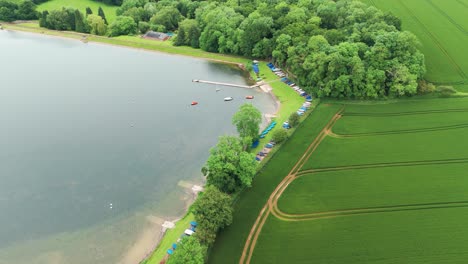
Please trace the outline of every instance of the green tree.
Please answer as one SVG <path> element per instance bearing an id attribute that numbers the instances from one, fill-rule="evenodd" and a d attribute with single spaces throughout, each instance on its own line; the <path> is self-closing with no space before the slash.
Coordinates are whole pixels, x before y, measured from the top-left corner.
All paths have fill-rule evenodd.
<path id="1" fill-rule="evenodd" d="M 105 14 L 101 6 L 99 6 L 98 10 L 98 14 L 104 21 L 106 25 L 108 24 Z"/>
<path id="2" fill-rule="evenodd" d="M 192 206 L 194 215 L 198 225 L 196 235 L 204 245 L 209 245 L 213 243 L 218 231 L 228 226 L 232 223 L 232 216 L 233 212 L 232 203 L 230 196 L 222 192 L 213 186 L 207 186 L 204 192 L 196 201 Z"/>
<path id="3" fill-rule="evenodd" d="M 90 7 L 86 7 L 86 16 L 93 14 L 93 13 Z"/>
<path id="4" fill-rule="evenodd" d="M 287 139 L 288 135 L 286 130 L 281 128 L 282 129 L 278 129 L 273 132 L 272 139 L 275 143 L 280 143 Z"/>
<path id="5" fill-rule="evenodd" d="M 178 25 L 178 24 L 183 18 L 178 9 L 174 7 L 164 7 L 155 14 L 149 21 L 153 24 L 157 24 L 164 25 L 166 29 L 166 30 L 171 31 L 177 29 Z"/>
<path id="6" fill-rule="evenodd" d="M 218 144 L 210 150 L 210 155 L 202 171 L 207 178 L 208 185 L 216 186 L 217 188 L 226 193 L 232 193 L 244 187 L 250 187 L 256 171 L 255 155 L 244 151 L 241 140 L 237 137 L 231 136 L 222 136 L 219 140 Z"/>
<path id="7" fill-rule="evenodd" d="M 100 16 L 91 14 L 92 15 L 88 15 L 87 20 L 88 25 L 90 29 L 90 33 L 92 34 L 99 35 L 105 35 L 107 30 L 107 27 L 104 21 Z"/>
<path id="8" fill-rule="evenodd" d="M 197 238 L 194 236 L 188 236 L 190 237 L 185 237 L 177 244 L 177 248 L 168 260 L 166 264 L 203 264 L 205 259 L 206 251 L 206 247 L 201 245 Z"/>
<path id="9" fill-rule="evenodd" d="M 132 35 L 136 34 L 138 30 L 137 25 L 133 19 L 133 18 L 126 16 L 118 16 L 116 20 L 109 26 L 109 35 L 111 36 L 128 35 Z"/>
<path id="10" fill-rule="evenodd" d="M 247 146 L 252 143 L 252 140 L 258 137 L 259 133 L 260 125 L 262 121 L 262 116 L 260 111 L 251 104 L 247 103 L 241 106 L 238 112 L 233 116 L 232 120 L 232 124 L 236 126 L 238 132 L 241 138 L 250 138 L 250 143 L 247 144 Z"/>
<path id="11" fill-rule="evenodd" d="M 289 116 L 288 121 L 289 125 L 292 127 L 296 127 L 299 123 L 300 116 L 296 113 L 298 112 L 294 112 Z"/>
<path id="12" fill-rule="evenodd" d="M 51 11 L 47 17 L 46 24 L 49 28 L 57 30 L 71 30 L 70 19 L 68 12 L 64 9 L 60 10 L 55 10 Z"/>
<path id="13" fill-rule="evenodd" d="M 138 24 L 138 28 L 141 33 L 144 34 L 148 32 L 150 28 L 150 27 L 149 23 L 144 21 L 140 21 Z"/>
<path id="14" fill-rule="evenodd" d="M 14 3 L 7 1 L 0 1 L 0 21 L 10 22 L 16 20 L 16 10 L 18 9 L 18 5 Z"/>
<path id="15" fill-rule="evenodd" d="M 39 26 L 42 27 L 48 28 L 47 21 L 47 17 L 49 14 L 50 13 L 46 10 L 44 10 L 41 14 L 39 20 Z"/>
<path id="16" fill-rule="evenodd" d="M 179 27 L 179 29 L 177 33 L 177 35 L 175 39 L 174 44 L 176 46 L 181 46 L 186 44 L 187 40 L 186 40 L 187 38 L 185 32 L 185 28 L 181 27 Z"/>
<path id="17" fill-rule="evenodd" d="M 75 11 L 75 31 L 82 33 L 86 33 L 87 31 L 87 27 L 84 20 L 83 15 L 77 8 Z"/>
<path id="18" fill-rule="evenodd" d="M 38 14 L 36 11 L 36 6 L 33 2 L 29 0 L 25 0 L 19 4 L 16 14 L 17 19 L 24 20 L 33 20 L 38 18 Z"/>

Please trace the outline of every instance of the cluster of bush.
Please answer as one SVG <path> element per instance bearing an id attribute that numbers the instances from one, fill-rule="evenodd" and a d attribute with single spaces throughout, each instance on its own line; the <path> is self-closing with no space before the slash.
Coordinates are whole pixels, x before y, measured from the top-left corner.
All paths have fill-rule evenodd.
<path id="1" fill-rule="evenodd" d="M 0 0 L 0 21 L 10 22 L 17 20 L 32 20 L 37 19 L 38 15 L 36 8 L 36 4 L 32 1 L 26 0 L 18 4 L 4 0 Z"/>

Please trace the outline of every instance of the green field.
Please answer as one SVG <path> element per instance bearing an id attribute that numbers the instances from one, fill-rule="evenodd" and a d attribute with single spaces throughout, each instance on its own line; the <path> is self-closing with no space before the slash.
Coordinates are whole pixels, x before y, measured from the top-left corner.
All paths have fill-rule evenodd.
<path id="1" fill-rule="evenodd" d="M 398 17 L 402 19 L 403 25 L 403 29 L 410 31 L 418 37 L 421 43 L 421 49 L 425 56 L 427 69 L 426 79 L 434 83 L 452 85 L 460 91 L 468 91 L 468 51 L 463 47 L 468 46 L 468 19 L 465 17 L 468 12 L 468 1 L 464 0 L 413 0 L 409 1 L 399 0 L 361 0 L 369 5 L 373 5 L 382 10 L 391 12 Z"/>
<path id="2" fill-rule="evenodd" d="M 392 103 L 347 103 L 342 110 L 339 104 L 321 104 L 313 114 L 262 171 L 255 180 L 254 186 L 243 195 L 237 204 L 233 225 L 221 233 L 210 256 L 210 263 L 389 263 L 465 263 L 468 256 L 468 229 L 462 225 L 468 218 L 468 177 L 468 128 L 461 126 L 468 123 L 468 98 L 447 99 L 408 100 Z"/>
<path id="3" fill-rule="evenodd" d="M 70 7 L 75 9 L 79 9 L 84 15 L 86 7 L 90 7 L 95 15 L 98 13 L 98 8 L 101 6 L 103 9 L 106 16 L 107 22 L 111 23 L 115 20 L 116 16 L 116 11 L 118 7 L 116 6 L 107 5 L 103 3 L 91 0 L 51 0 L 46 2 L 39 5 L 37 9 L 39 11 L 48 10 L 48 11 L 61 9 L 63 7 Z"/>

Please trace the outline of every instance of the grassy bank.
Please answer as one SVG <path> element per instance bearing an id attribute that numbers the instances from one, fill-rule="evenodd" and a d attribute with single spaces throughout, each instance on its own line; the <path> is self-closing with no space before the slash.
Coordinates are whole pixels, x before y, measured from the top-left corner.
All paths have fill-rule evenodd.
<path id="1" fill-rule="evenodd" d="M 113 22 L 116 18 L 116 11 L 118 6 L 107 5 L 101 2 L 90 0 L 51 0 L 38 5 L 37 10 L 41 12 L 44 10 L 48 10 L 49 12 L 53 10 L 59 10 L 63 7 L 67 8 L 69 7 L 75 9 L 79 9 L 77 10 L 81 11 L 84 15 L 87 7 L 91 8 L 94 14 L 98 14 L 98 7 L 102 7 L 107 20 L 109 24 Z"/>

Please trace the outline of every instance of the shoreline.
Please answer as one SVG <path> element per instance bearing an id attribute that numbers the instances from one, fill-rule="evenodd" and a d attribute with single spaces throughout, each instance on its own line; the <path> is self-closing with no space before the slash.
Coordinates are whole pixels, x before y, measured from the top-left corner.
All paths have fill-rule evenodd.
<path id="1" fill-rule="evenodd" d="M 37 24 L 32 22 L 23 22 L 19 23 L 9 22 L 3 22 L 1 30 L 15 32 L 20 32 L 51 37 L 78 41 L 84 44 L 90 43 L 101 45 L 106 45 L 149 52 L 153 52 L 168 55 L 189 57 L 197 59 L 206 60 L 221 63 L 229 64 L 238 66 L 242 70 L 248 72 L 245 68 L 244 63 L 250 61 L 250 59 L 242 57 L 226 55 L 222 54 L 203 51 L 200 49 L 193 49 L 207 56 L 200 56 L 184 54 L 182 52 L 182 48 L 166 45 L 173 49 L 173 52 L 165 51 L 159 44 L 163 43 L 153 40 L 149 40 L 143 39 L 137 36 L 130 36 L 139 39 L 144 40 L 148 43 L 140 43 L 133 41 L 115 38 L 94 35 L 86 33 L 81 33 L 70 31 L 60 31 L 37 27 L 33 27 L 21 26 L 24 24 Z M 145 48 L 144 44 L 152 47 Z M 209 57 L 210 56 L 218 57 L 217 58 Z M 177 52 L 178 48 L 181 52 Z"/>
<path id="2" fill-rule="evenodd" d="M 245 67 L 245 64 L 250 62 L 250 59 L 241 57 L 228 56 L 221 54 L 205 52 L 197 49 L 196 53 L 191 55 L 183 53 L 192 50 L 175 47 L 171 45 L 170 51 L 159 43 L 149 43 L 147 39 L 144 43 L 140 43 L 123 39 L 110 38 L 75 32 L 50 30 L 42 28 L 24 26 L 25 23 L 3 23 L 2 26 L 5 31 L 28 33 L 37 35 L 41 35 L 53 38 L 57 38 L 81 41 L 84 45 L 89 42 L 100 45 L 107 45 L 124 48 L 128 48 L 148 52 L 156 52 L 162 54 L 189 57 L 197 59 L 235 65 L 252 77 L 252 71 L 248 71 Z M 267 77 L 261 82 L 265 82 L 259 86 L 262 91 L 269 94 L 274 102 L 275 108 L 274 113 L 268 113 L 262 114 L 269 124 L 273 118 L 277 118 L 280 112 L 285 108 L 281 103 L 277 94 L 275 94 L 275 88 L 270 85 L 267 81 L 272 78 Z M 151 251 L 142 252 L 135 247 L 129 249 L 132 251 L 132 260 L 140 259 L 138 263 L 144 263 L 156 252 L 163 241 L 166 233 L 160 226 L 161 233 L 156 240 L 158 240 L 151 247 Z M 135 246 L 147 244 L 151 237 L 150 234 L 155 234 L 156 225 L 148 228 L 139 234 L 137 239 L 134 244 Z M 183 219 L 189 214 L 188 208 L 194 202 L 195 198 L 186 206 L 185 211 L 178 220 Z M 137 251 L 141 252 L 140 257 L 133 255 Z M 122 252 L 124 258 L 128 252 Z M 131 37 L 138 41 L 138 37 Z M 29 22 L 28 24 L 36 24 Z"/>

